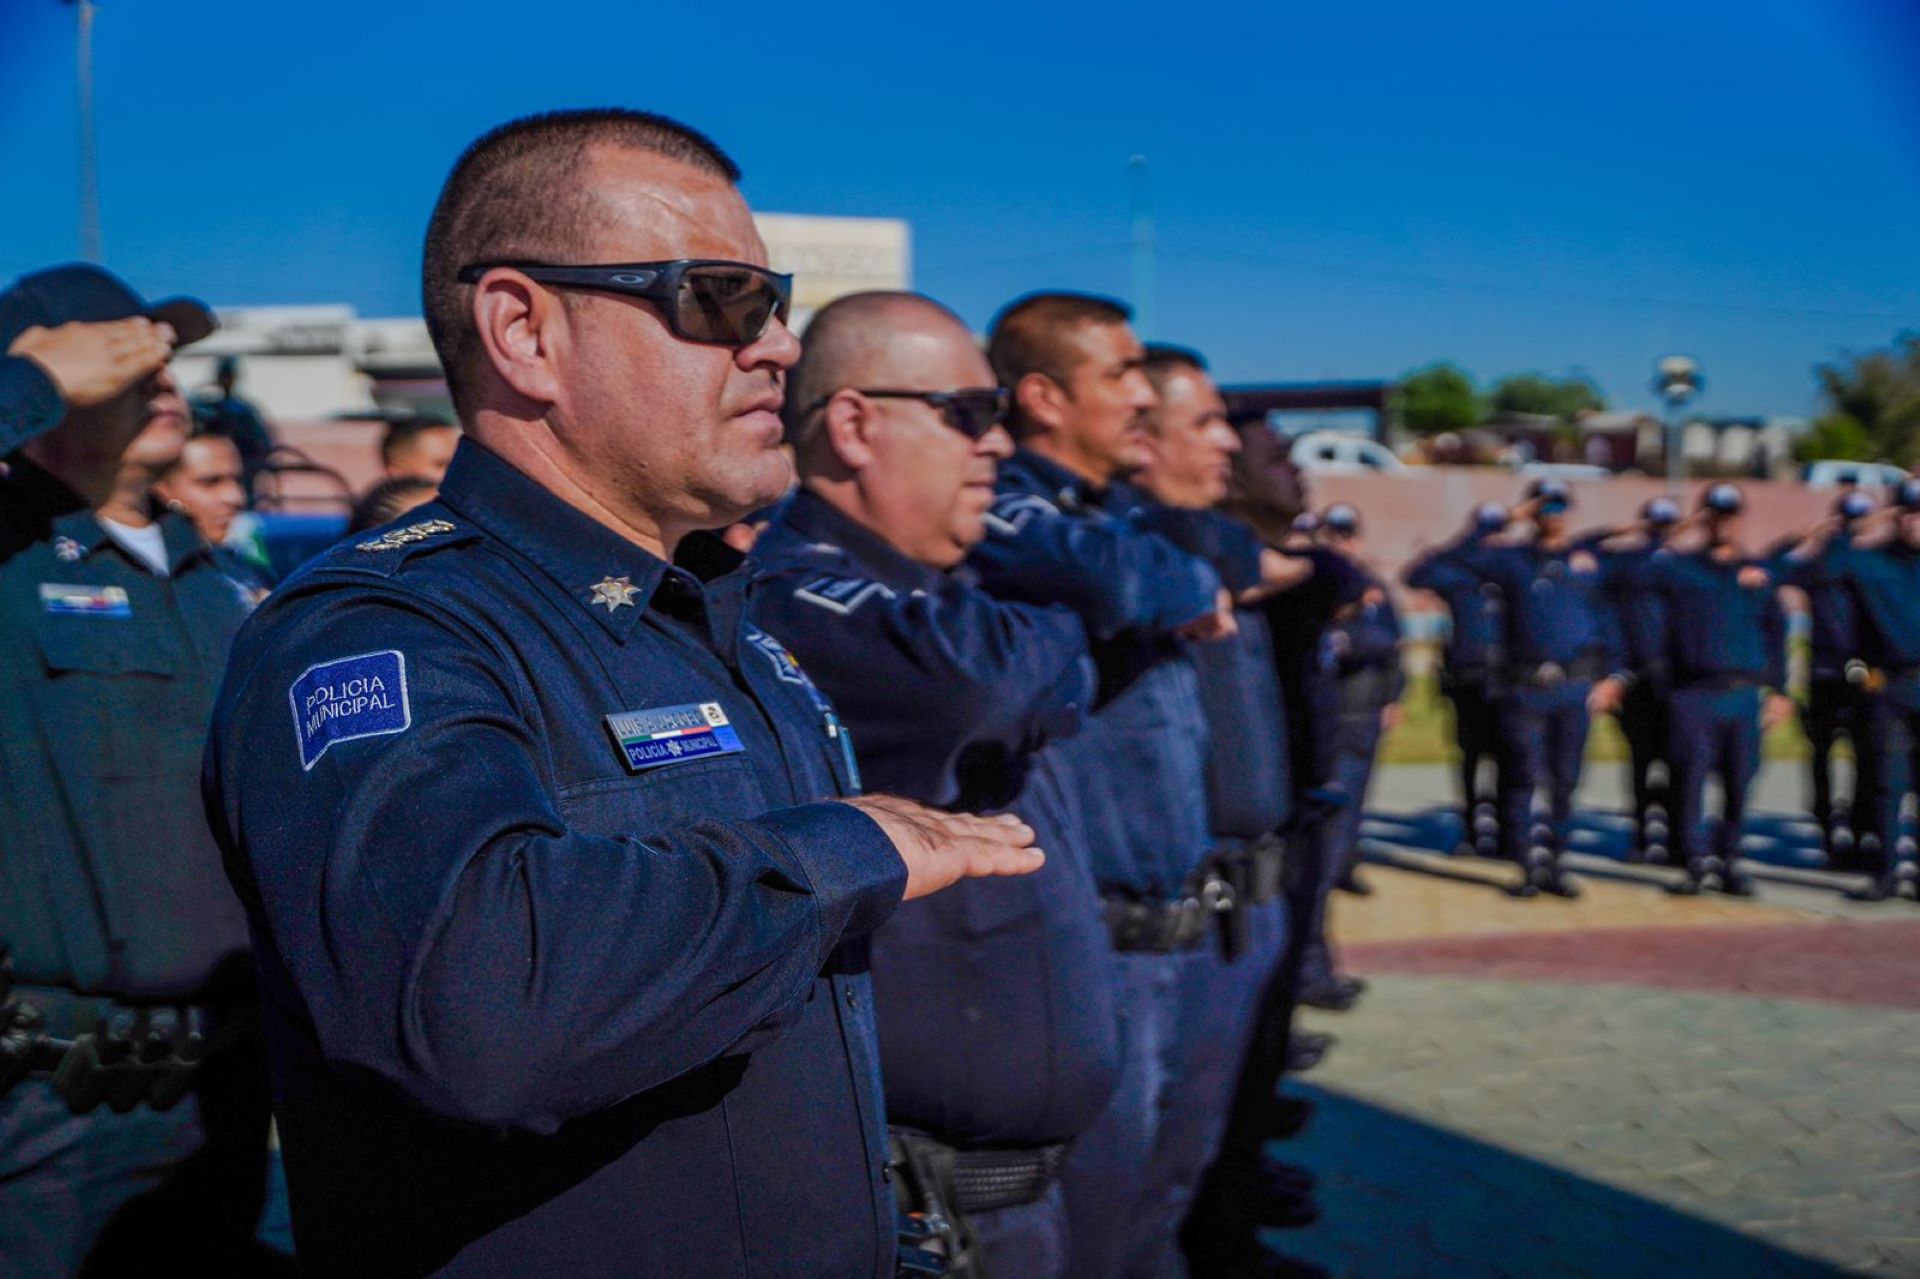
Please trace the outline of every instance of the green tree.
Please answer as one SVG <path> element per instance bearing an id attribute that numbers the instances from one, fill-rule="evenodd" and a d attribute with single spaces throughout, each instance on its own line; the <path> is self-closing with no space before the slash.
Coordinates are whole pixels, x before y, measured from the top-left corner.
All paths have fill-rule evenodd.
<path id="1" fill-rule="evenodd" d="M 1866 430 L 1859 422 L 1845 414 L 1836 413 L 1821 417 L 1808 432 L 1794 441 L 1793 452 L 1796 460 L 1804 463 L 1823 459 L 1861 461 L 1875 460 L 1874 448 Z"/>
<path id="2" fill-rule="evenodd" d="M 1848 426 L 1834 426 L 1833 442 L 1843 444 L 1853 439 L 1853 431 L 1864 441 L 1864 451 L 1858 454 L 1830 453 L 1818 456 L 1882 458 L 1910 468 L 1920 457 L 1920 333 L 1904 333 L 1890 347 L 1818 367 L 1816 373 L 1830 409 L 1807 439 L 1819 440 L 1829 424 L 1845 418 Z"/>
<path id="3" fill-rule="evenodd" d="M 1604 410 L 1607 402 L 1593 382 L 1581 377 L 1557 379 L 1535 373 L 1509 375 L 1497 382 L 1491 392 L 1492 405 L 1496 413 L 1544 415 L 1571 422 L 1582 412 Z"/>
<path id="4" fill-rule="evenodd" d="M 1470 376 L 1454 364 L 1441 361 L 1405 375 L 1398 385 L 1398 401 L 1401 424 L 1412 434 L 1426 436 L 1466 430 L 1484 421 L 1485 405 Z"/>

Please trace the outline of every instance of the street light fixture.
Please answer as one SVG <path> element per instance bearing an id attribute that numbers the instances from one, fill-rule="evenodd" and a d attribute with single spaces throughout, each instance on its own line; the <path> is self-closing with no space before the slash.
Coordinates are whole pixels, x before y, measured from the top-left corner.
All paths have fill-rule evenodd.
<path id="1" fill-rule="evenodd" d="M 1668 486 L 1670 494 L 1677 497 L 1684 485 L 1685 474 L 1681 437 L 1684 407 L 1704 388 L 1704 379 L 1696 359 L 1683 355 L 1673 355 L 1659 359 L 1653 386 L 1666 405 L 1666 420 L 1665 424 Z"/>

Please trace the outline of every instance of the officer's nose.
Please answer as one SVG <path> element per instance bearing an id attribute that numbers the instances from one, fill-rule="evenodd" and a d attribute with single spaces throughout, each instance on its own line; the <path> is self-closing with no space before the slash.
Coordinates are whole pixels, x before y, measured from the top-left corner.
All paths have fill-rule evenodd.
<path id="1" fill-rule="evenodd" d="M 976 442 L 976 453 L 1000 461 L 1011 457 L 1015 450 L 1011 436 L 1003 425 L 995 425 Z"/>
<path id="2" fill-rule="evenodd" d="M 736 352 L 736 365 L 747 371 L 769 368 L 783 370 L 790 369 L 797 361 L 801 352 L 801 342 L 778 316 L 770 319 L 760 336 Z"/>

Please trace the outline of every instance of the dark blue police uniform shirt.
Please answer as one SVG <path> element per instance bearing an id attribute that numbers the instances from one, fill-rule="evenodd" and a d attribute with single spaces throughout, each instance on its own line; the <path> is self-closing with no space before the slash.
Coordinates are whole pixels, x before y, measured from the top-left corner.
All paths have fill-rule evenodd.
<path id="1" fill-rule="evenodd" d="M 1211 834 L 1222 839 L 1251 840 L 1279 829 L 1290 816 L 1292 790 L 1286 726 L 1274 662 L 1273 642 L 1264 611 L 1258 605 L 1236 608 L 1237 634 L 1223 639 L 1191 646 L 1209 738 L 1206 774 Z M 1237 594 L 1260 584 L 1262 543 L 1252 528 L 1217 511 L 1188 509 L 1148 502 L 1135 513 L 1135 524 L 1153 530 L 1216 567 L 1226 588 Z"/>
<path id="2" fill-rule="evenodd" d="M 224 877 L 199 798 L 199 758 L 229 645 L 253 605 L 184 518 L 161 521 L 169 572 L 159 576 L 111 539 L 77 493 L 20 454 L 0 484 L 0 831 L 0 950 L 11 951 L 16 981 L 114 997 L 192 1000 L 229 972 L 247 978 L 245 919 Z"/>
<path id="3" fill-rule="evenodd" d="M 216 718 L 206 771 L 209 810 L 255 930 L 297 1244 L 304 1259 L 343 1272 L 890 1275 L 895 1239 L 864 944 L 847 945 L 885 920 L 904 892 L 905 867 L 876 823 L 848 805 L 816 802 L 851 787 L 820 696 L 787 652 L 748 620 L 755 582 L 743 571 L 706 580 L 666 564 L 589 519 L 468 438 L 433 503 L 322 556 L 288 581 L 242 631 Z"/>
<path id="4" fill-rule="evenodd" d="M 1844 677 L 1847 663 L 1860 655 L 1861 626 L 1851 590 L 1843 581 L 1791 556 L 1790 543 L 1777 549 L 1770 562 L 1784 581 L 1801 587 L 1808 598 L 1810 676 L 1817 680 L 1837 680 Z M 1851 534 L 1845 529 L 1837 531 L 1820 553 L 1820 559 L 1849 547 L 1852 542 Z"/>
<path id="5" fill-rule="evenodd" d="M 1000 467 L 996 500 L 987 518 L 988 535 L 968 559 L 985 589 L 1001 598 L 1036 604 L 1063 604 L 1077 614 L 1088 631 L 1100 677 L 1100 704 L 1081 733 L 1062 744 L 1084 818 L 1093 877 L 1101 892 L 1168 899 L 1177 895 L 1211 843 L 1205 804 L 1206 731 L 1192 661 L 1174 631 L 1213 610 L 1221 582 L 1213 567 L 1131 522 L 1125 496 L 1098 489 L 1051 461 L 1023 449 Z"/>
<path id="6" fill-rule="evenodd" d="M 4 458 L 28 440 L 54 427 L 64 418 L 66 407 L 54 383 L 36 362 L 25 357 L 0 354 L 0 458 Z"/>
<path id="7" fill-rule="evenodd" d="M 1501 623 L 1498 593 L 1460 563 L 1461 558 L 1478 550 L 1488 536 L 1475 529 L 1454 544 L 1439 548 L 1416 561 L 1404 574 L 1408 585 L 1437 594 L 1448 607 L 1450 622 L 1444 657 L 1449 672 L 1480 671 L 1500 663 Z"/>
<path id="8" fill-rule="evenodd" d="M 1677 685 L 1718 679 L 1737 678 L 1783 690 L 1786 682 L 1786 621 L 1776 595 L 1777 579 L 1770 567 L 1745 558 L 1722 562 L 1703 552 L 1683 553 L 1662 549 L 1640 561 L 1628 582 L 1630 596 L 1655 595 L 1661 602 L 1665 625 L 1663 650 L 1669 672 Z M 1757 572 L 1764 581 L 1742 582 L 1742 575 Z"/>
<path id="9" fill-rule="evenodd" d="M 1612 551 L 1603 546 L 1609 534 L 1601 532 L 1575 542 L 1600 557 L 1607 570 L 1606 596 L 1613 610 L 1614 632 L 1620 645 L 1620 658 L 1635 675 L 1664 675 L 1666 666 L 1668 596 L 1660 590 L 1649 588 L 1643 569 L 1663 548 L 1652 543 Z"/>
<path id="10" fill-rule="evenodd" d="M 1873 665 L 1901 672 L 1920 666 L 1920 550 L 1898 541 L 1866 547 L 1855 544 L 1830 544 L 1823 556 L 1797 564 L 1794 581 L 1805 584 L 1837 583 L 1849 591 L 1860 623 L 1861 658 Z"/>
<path id="11" fill-rule="evenodd" d="M 947 574 L 916 562 L 812 493 L 801 491 L 755 544 L 754 558 L 769 586 L 755 596 L 755 620 L 789 646 L 847 721 L 866 787 L 961 811 L 1015 811 L 1034 828 L 1049 860 L 1035 875 L 967 881 L 904 906 L 872 936 L 874 981 L 888 1119 L 958 1145 L 1035 1145 L 1070 1139 L 1100 1114 L 1113 1089 L 1119 1058 L 1115 1012 L 1107 979 L 1108 939 L 1086 863 L 1085 831 L 1054 742 L 1077 731 L 1094 694 L 1095 675 L 1082 625 L 1068 609 L 998 602 L 971 584 L 965 568 Z"/>
<path id="12" fill-rule="evenodd" d="M 1486 546 L 1461 556 L 1458 562 L 1500 592 L 1505 660 L 1529 666 L 1553 663 L 1565 666 L 1585 657 L 1611 669 L 1621 649 L 1615 617 L 1608 595 L 1609 567 L 1594 551 L 1575 545 L 1552 551 L 1531 544 Z"/>

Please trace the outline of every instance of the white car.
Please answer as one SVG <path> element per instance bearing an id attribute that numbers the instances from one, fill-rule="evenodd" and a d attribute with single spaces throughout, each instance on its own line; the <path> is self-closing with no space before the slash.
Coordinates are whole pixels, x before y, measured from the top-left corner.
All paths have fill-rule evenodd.
<path id="1" fill-rule="evenodd" d="M 1866 488 L 1894 486 L 1908 478 L 1908 472 L 1892 464 L 1829 459 L 1813 461 L 1807 464 L 1803 473 L 1803 483 L 1814 488 L 1829 488 L 1851 485 Z"/>
<path id="2" fill-rule="evenodd" d="M 1372 439 L 1342 432 L 1320 430 L 1305 433 L 1293 438 L 1288 458 L 1301 472 L 1321 474 L 1407 473 L 1409 469 L 1390 449 Z"/>

